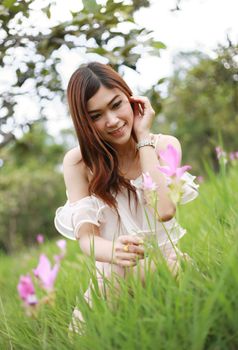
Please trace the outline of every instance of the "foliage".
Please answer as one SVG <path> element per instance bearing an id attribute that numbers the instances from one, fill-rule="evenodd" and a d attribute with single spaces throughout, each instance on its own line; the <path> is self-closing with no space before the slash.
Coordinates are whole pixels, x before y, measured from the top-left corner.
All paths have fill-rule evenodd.
<path id="1" fill-rule="evenodd" d="M 14 144 L 2 149 L 0 153 L 0 158 L 3 159 L 3 165 L 0 169 L 0 195 L 1 199 L 0 206 L 0 248 L 7 252 L 12 252 L 17 249 L 21 248 L 23 244 L 28 245 L 34 243 L 36 234 L 42 231 L 49 237 L 54 235 L 52 229 L 55 210 L 65 199 L 64 186 L 62 175 L 59 171 L 58 164 L 62 162 L 64 146 L 55 144 L 53 138 L 48 135 L 40 125 L 35 125 L 32 129 Z"/>
<path id="2" fill-rule="evenodd" d="M 37 13 L 35 1 L 4 0 L 0 8 L 0 41 L 1 47 L 0 66 L 4 70 L 9 68 L 15 82 L 2 93 L 0 101 L 1 112 L 0 117 L 1 129 L 0 134 L 2 138 L 0 146 L 3 146 L 15 138 L 15 131 L 20 128 L 24 131 L 25 125 L 32 124 L 36 120 L 49 118 L 44 107 L 58 95 L 64 103 L 64 90 L 58 68 L 63 53 L 73 52 L 85 60 L 89 60 L 91 54 L 100 59 L 107 60 L 117 69 L 123 65 L 135 69 L 137 60 L 145 53 L 159 55 L 160 49 L 164 48 L 164 44 L 153 40 L 151 32 L 135 23 L 134 12 L 149 5 L 149 0 L 133 0 L 129 2 L 108 0 L 103 4 L 98 4 L 95 0 L 83 1 L 81 10 L 75 12 L 71 11 L 71 19 L 63 21 L 55 20 L 51 16 L 57 2 L 46 0 Z M 19 120 L 15 114 L 16 108 L 20 97 L 29 97 L 35 101 L 39 108 L 39 113 L 28 120 Z M 31 21 L 33 15 L 38 17 L 41 23 L 47 23 L 44 28 L 39 26 L 38 21 Z"/>
<path id="3" fill-rule="evenodd" d="M 231 44 L 227 47 L 220 46 L 216 51 L 216 58 L 212 58 L 199 52 L 183 53 L 176 57 L 175 56 L 176 68 L 174 75 L 169 79 L 168 96 L 163 102 L 163 114 L 158 116 L 158 122 L 155 128 L 175 135 L 182 143 L 185 161 L 191 163 L 195 171 L 200 170 L 203 166 L 203 159 L 210 159 L 216 169 L 217 165 L 215 150 L 215 146 L 221 141 L 220 136 L 228 151 L 233 151 L 238 149 L 236 129 L 238 122 L 238 46 Z"/>
<path id="4" fill-rule="evenodd" d="M 21 248 L 23 244 L 29 245 L 34 243 L 36 234 L 43 231 L 49 237 L 54 235 L 52 229 L 55 210 L 65 199 L 63 191 L 64 186 L 61 174 L 52 171 L 52 169 L 43 168 L 36 170 L 29 171 L 27 167 L 22 167 L 10 173 L 1 176 L 0 183 L 1 192 L 0 215 L 0 240 L 1 248 L 8 252 Z"/>
<path id="5" fill-rule="evenodd" d="M 201 350 L 206 349 L 238 349 L 237 317 L 238 297 L 237 259 L 237 226 L 238 218 L 236 208 L 238 203 L 236 194 L 238 190 L 237 179 L 238 167 L 231 167 L 228 175 L 222 172 L 217 176 L 209 169 L 209 180 L 201 185 L 200 196 L 197 200 L 182 207 L 179 212 L 180 222 L 188 231 L 179 246 L 193 258 L 194 264 L 187 263 L 183 265 L 177 281 L 171 276 L 165 265 L 160 264 L 153 275 L 148 272 L 145 287 L 136 278 L 127 280 L 127 284 L 122 282 L 120 295 L 111 292 L 111 304 L 94 294 L 93 298 L 94 306 L 92 311 L 82 299 L 82 295 L 88 284 L 89 276 L 88 269 L 89 259 L 82 255 L 76 242 L 68 241 L 68 249 L 56 282 L 56 299 L 54 308 L 45 305 L 36 319 L 27 317 L 21 307 L 16 288 L 20 275 L 36 265 L 36 257 L 43 248 L 42 244 L 38 249 L 26 251 L 11 257 L 1 257 L 0 270 L 1 298 L 0 309 L 3 316 L 0 320 L 1 348 L 24 349 L 81 349 L 108 350 L 112 349 L 143 350 L 164 349 L 168 350 L 179 349 Z M 68 325 L 71 319 L 72 310 L 77 302 L 87 322 L 84 335 L 68 336 Z M 49 255 L 55 252 L 55 242 L 44 245 L 44 251 Z M 8 271 L 12 271 L 10 279 Z"/>

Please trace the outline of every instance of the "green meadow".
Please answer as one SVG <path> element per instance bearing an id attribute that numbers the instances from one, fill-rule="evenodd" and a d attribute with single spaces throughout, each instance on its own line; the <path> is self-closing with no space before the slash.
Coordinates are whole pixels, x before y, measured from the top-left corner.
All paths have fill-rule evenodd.
<path id="1" fill-rule="evenodd" d="M 1 288 L 0 311 L 0 349 L 37 349 L 62 350 L 66 349 L 111 350 L 121 349 L 126 350 L 172 349 L 207 350 L 238 349 L 238 274 L 237 270 L 238 226 L 238 166 L 234 165 L 229 169 L 224 169 L 216 175 L 208 169 L 208 174 L 205 180 L 200 186 L 200 196 L 192 202 L 180 207 L 177 213 L 180 224 L 187 229 L 187 233 L 181 240 L 179 244 L 180 249 L 192 256 L 193 262 L 183 262 L 177 278 L 173 277 L 161 259 L 157 258 L 157 271 L 153 273 L 147 272 L 145 287 L 136 277 L 120 282 L 122 291 L 118 294 L 111 292 L 110 303 L 96 293 L 93 297 L 93 309 L 89 308 L 82 298 L 83 292 L 88 287 L 90 271 L 90 259 L 82 255 L 77 242 L 67 241 L 67 253 L 62 262 L 55 286 L 55 301 L 41 306 L 34 317 L 27 316 L 17 292 L 17 286 L 20 276 L 32 271 L 37 265 L 40 253 L 44 253 L 53 260 L 53 255 L 59 251 L 54 241 L 48 241 L 43 244 L 10 256 L 0 255 L 0 284 Z M 69 334 L 68 328 L 73 308 L 77 303 L 84 315 L 85 325 L 81 334 Z"/>

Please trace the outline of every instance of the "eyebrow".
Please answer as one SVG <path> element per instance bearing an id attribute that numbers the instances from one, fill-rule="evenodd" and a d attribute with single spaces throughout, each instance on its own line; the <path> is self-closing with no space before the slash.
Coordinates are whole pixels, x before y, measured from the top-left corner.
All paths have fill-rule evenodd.
<path id="1" fill-rule="evenodd" d="M 117 95 L 112 98 L 112 100 L 106 105 L 109 106 L 112 102 L 113 104 L 113 102 L 116 98 L 120 96 L 118 93 Z M 100 109 L 95 109 L 97 110 L 92 110 L 88 111 L 88 113 L 92 113 L 100 111 Z"/>

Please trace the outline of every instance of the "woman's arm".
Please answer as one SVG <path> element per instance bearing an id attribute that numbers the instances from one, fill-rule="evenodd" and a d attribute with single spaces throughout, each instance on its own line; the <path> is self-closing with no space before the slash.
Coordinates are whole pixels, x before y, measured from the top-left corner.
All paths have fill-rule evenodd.
<path id="1" fill-rule="evenodd" d="M 158 200 L 157 208 L 161 221 L 167 221 L 171 219 L 175 214 L 176 208 L 169 195 L 168 190 L 166 179 L 164 174 L 160 172 L 157 168 L 158 163 L 159 163 L 157 155 L 153 147 L 148 146 L 139 148 L 139 153 L 142 172 L 144 173 L 148 172 L 150 175 L 153 181 L 157 186 Z M 149 139 L 150 137 L 145 135 L 142 139 Z M 166 149 L 166 144 L 164 144 L 164 145 Z M 160 165 L 163 165 L 161 161 Z"/>
<path id="2" fill-rule="evenodd" d="M 143 173 L 149 173 L 153 181 L 157 185 L 158 199 L 157 210 L 159 214 L 161 221 L 167 221 L 171 219 L 175 214 L 176 208 L 169 195 L 166 178 L 164 174 L 157 169 L 157 166 L 159 162 L 157 155 L 154 148 L 150 146 L 145 146 L 140 148 L 139 147 L 139 152 L 141 169 Z M 138 142 L 145 140 L 149 140 L 151 138 L 150 134 L 150 130 L 155 113 L 147 97 L 139 96 L 132 96 L 130 101 L 135 103 L 134 112 L 134 130 L 137 137 Z M 181 148 L 179 143 L 177 139 L 171 136 L 160 135 L 163 139 L 160 143 L 163 147 L 165 149 L 169 143 L 173 144 L 181 155 Z M 163 165 L 162 163 L 159 165 Z"/>
<path id="3" fill-rule="evenodd" d="M 88 190 L 88 183 L 86 167 L 82 159 L 81 151 L 79 147 L 75 147 L 66 153 L 64 157 L 63 164 L 63 170 L 65 185 L 67 190 L 67 194 L 69 202 L 72 203 L 77 201 L 89 195 Z"/>
<path id="4" fill-rule="evenodd" d="M 90 223 L 85 223 L 80 226 L 79 230 L 74 234 L 79 241 L 79 244 L 82 252 L 88 255 L 94 254 L 95 260 L 105 262 L 114 263 L 123 266 L 132 266 L 136 264 L 136 260 L 143 257 L 144 249 L 140 245 L 140 239 L 134 236 L 121 236 L 114 242 L 100 237 L 100 230 L 98 226 Z M 69 201 L 71 204 L 89 195 L 88 188 L 89 183 L 88 182 L 86 167 L 82 159 L 80 150 L 78 147 L 71 150 L 65 155 L 63 163 L 64 177 L 66 187 Z M 125 251 L 124 248 L 126 244 L 130 244 L 129 251 Z"/>

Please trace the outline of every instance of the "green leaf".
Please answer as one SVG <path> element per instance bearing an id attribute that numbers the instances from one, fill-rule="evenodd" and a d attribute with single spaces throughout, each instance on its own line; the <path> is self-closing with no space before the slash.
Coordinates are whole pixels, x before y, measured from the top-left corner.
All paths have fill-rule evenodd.
<path id="1" fill-rule="evenodd" d="M 41 10 L 43 11 L 41 12 L 44 12 L 49 19 L 51 18 L 51 5 L 49 5 Z"/>
<path id="2" fill-rule="evenodd" d="M 159 41 L 153 41 L 151 44 L 151 46 L 157 49 L 166 49 L 166 45 L 163 43 Z"/>
<path id="3" fill-rule="evenodd" d="M 96 0 L 82 0 L 84 8 L 85 9 L 90 13 L 91 11 L 91 13 L 95 13 L 99 10 L 99 6 L 96 1 Z"/>
<path id="4" fill-rule="evenodd" d="M 101 47 L 97 47 L 99 48 L 88 48 L 87 51 L 89 53 L 95 53 L 100 55 L 104 55 L 107 54 L 108 51 Z"/>
<path id="5" fill-rule="evenodd" d="M 2 4 L 3 6 L 7 8 L 11 8 L 16 1 L 17 0 L 4 0 Z"/>

